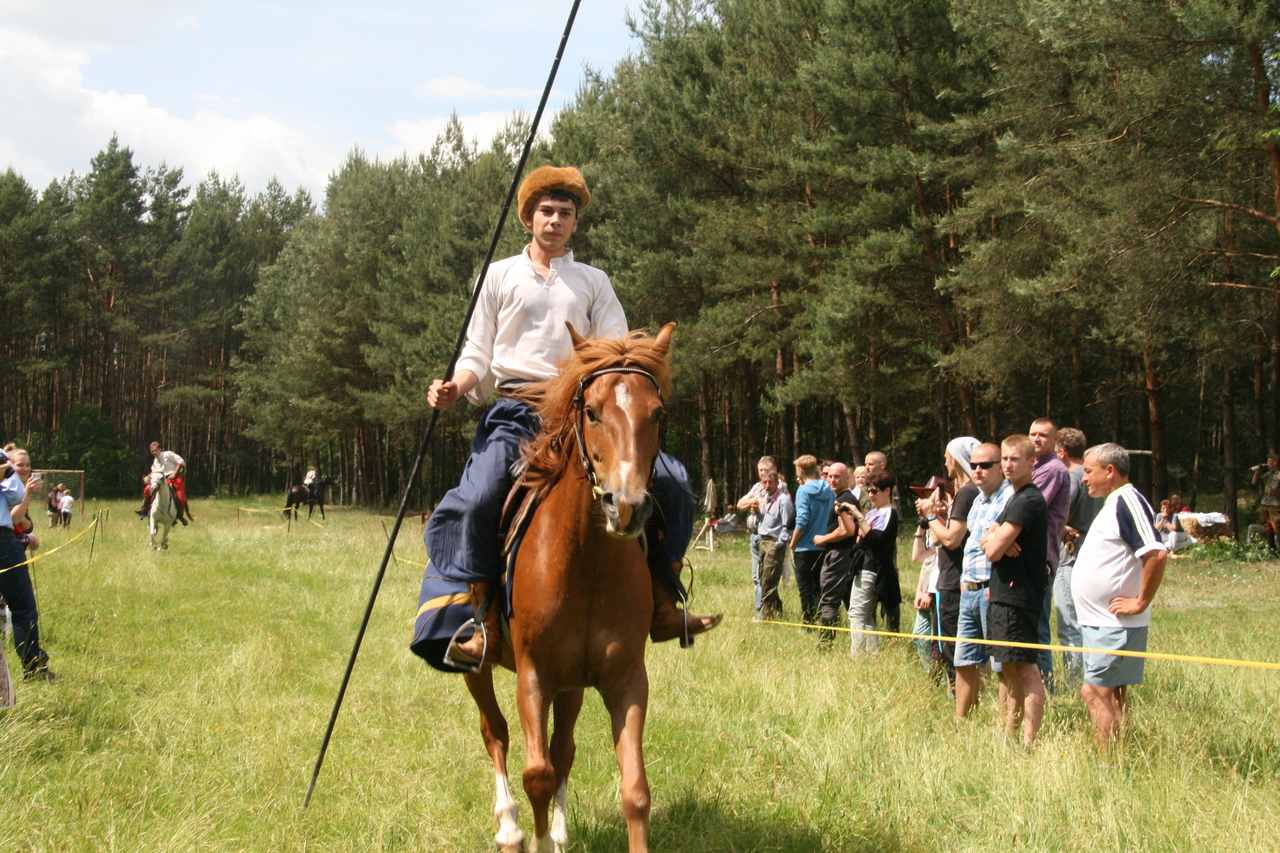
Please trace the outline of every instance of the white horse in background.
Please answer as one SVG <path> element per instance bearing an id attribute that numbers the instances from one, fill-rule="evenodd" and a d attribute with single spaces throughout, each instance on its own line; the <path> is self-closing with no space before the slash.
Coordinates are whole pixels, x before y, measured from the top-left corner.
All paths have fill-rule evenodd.
<path id="1" fill-rule="evenodd" d="M 150 543 L 153 550 L 168 550 L 169 533 L 177 519 L 177 504 L 172 489 L 163 473 L 154 471 L 150 476 L 150 488 L 153 496 L 149 513 L 149 523 Z M 156 539 L 158 528 L 162 530 L 162 536 L 158 545 Z"/>

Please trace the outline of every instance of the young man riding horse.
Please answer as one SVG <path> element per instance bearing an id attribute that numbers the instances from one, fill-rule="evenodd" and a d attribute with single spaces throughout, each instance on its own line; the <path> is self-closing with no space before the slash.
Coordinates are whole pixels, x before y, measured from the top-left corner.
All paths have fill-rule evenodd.
<path id="1" fill-rule="evenodd" d="M 544 166 L 533 171 L 522 184 L 518 196 L 520 220 L 533 237 L 522 253 L 490 265 L 455 373 L 449 380 L 434 380 L 427 395 L 431 407 L 443 410 L 463 396 L 480 406 L 496 391 L 501 398 L 482 415 L 459 486 L 447 493 L 427 523 L 424 540 L 433 571 L 447 580 L 468 582 L 473 605 L 477 608 L 491 585 L 504 571 L 499 530 L 501 508 L 513 484 L 512 466 L 519 461 L 521 444 L 536 434 L 539 424 L 530 404 L 516 396 L 524 385 L 556 376 L 558 364 L 574 350 L 567 323 L 586 337 L 624 338 L 628 329 L 625 315 L 605 272 L 575 261 L 566 244 L 578 228 L 578 214 L 589 205 L 590 193 L 578 169 Z M 655 608 L 651 628 L 652 640 L 661 641 L 702 633 L 718 625 L 722 616 L 686 616 L 667 584 L 655 577 L 653 585 Z M 497 663 L 501 655 L 499 607 L 491 606 L 484 617 L 485 631 L 492 640 L 487 644 L 478 629 L 469 640 L 450 646 L 450 658 L 464 664 Z M 653 491 L 660 507 L 680 491 L 667 466 L 656 466 Z M 677 571 L 682 554 L 668 555 Z"/>
<path id="2" fill-rule="evenodd" d="M 150 473 L 164 473 L 172 488 L 178 509 L 177 520 L 186 526 L 189 520 L 194 520 L 189 511 L 183 476 L 185 469 L 185 460 L 173 451 L 162 450 L 158 441 L 150 443 L 150 451 L 154 457 Z M 141 520 L 148 517 L 153 496 L 148 477 L 144 477 L 144 490 L 142 507 L 137 512 Z"/>

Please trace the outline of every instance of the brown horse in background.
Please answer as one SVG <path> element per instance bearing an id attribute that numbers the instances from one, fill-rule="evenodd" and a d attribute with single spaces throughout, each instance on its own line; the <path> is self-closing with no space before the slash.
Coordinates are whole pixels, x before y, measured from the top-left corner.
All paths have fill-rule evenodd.
<path id="1" fill-rule="evenodd" d="M 621 780 L 621 799 L 631 853 L 647 852 L 650 797 L 641 747 L 649 692 L 644 656 L 653 610 L 652 580 L 638 539 L 654 506 L 647 489 L 659 449 L 664 394 L 670 391 L 669 354 L 672 323 L 652 338 L 584 340 L 570 327 L 575 351 L 556 378 L 534 385 L 531 392 L 542 420 L 542 432 L 524 452 L 529 466 L 524 479 L 541 497 L 516 558 L 509 645 L 504 646 L 503 664 L 517 672 L 517 702 L 527 747 L 523 783 L 535 817 L 535 851 L 562 850 L 567 844 L 567 782 L 575 755 L 574 728 L 588 686 L 597 688 L 610 715 Z M 507 775 L 508 728 L 494 693 L 491 667 L 463 676 L 481 712 L 481 731 L 496 771 L 497 845 L 502 852 L 526 849 Z M 548 715 L 554 714 L 554 731 L 548 744 Z"/>
<path id="2" fill-rule="evenodd" d="M 322 519 L 326 519 L 324 508 L 325 489 L 336 484 L 331 478 L 327 476 L 316 482 L 316 497 L 313 501 L 306 485 L 296 485 L 289 488 L 286 493 L 286 506 L 283 512 L 286 519 L 291 511 L 295 520 L 298 516 L 298 507 L 305 505 L 308 506 L 308 519 L 310 519 L 316 508 L 320 509 Z"/>

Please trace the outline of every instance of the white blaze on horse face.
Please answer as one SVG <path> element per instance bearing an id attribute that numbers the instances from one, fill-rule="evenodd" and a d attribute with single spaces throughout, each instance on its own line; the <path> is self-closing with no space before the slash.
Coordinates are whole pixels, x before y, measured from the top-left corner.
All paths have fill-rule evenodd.
<path id="1" fill-rule="evenodd" d="M 567 780 L 560 784 L 554 799 L 551 829 L 551 837 L 558 851 L 568 847 L 567 819 Z"/>
<path id="2" fill-rule="evenodd" d="M 523 844 L 525 837 L 518 825 L 518 805 L 512 795 L 507 775 L 495 772 L 496 782 L 496 799 L 494 812 L 499 822 L 499 828 L 495 841 L 499 849 L 518 848 Z"/>
<path id="3" fill-rule="evenodd" d="M 621 378 L 614 384 L 615 394 L 615 401 L 620 411 L 624 413 L 627 421 L 627 434 L 635 434 L 635 414 L 632 409 L 632 399 L 625 381 Z M 630 485 L 634 472 L 634 461 L 630 459 L 617 459 L 616 482 L 624 488 Z"/>

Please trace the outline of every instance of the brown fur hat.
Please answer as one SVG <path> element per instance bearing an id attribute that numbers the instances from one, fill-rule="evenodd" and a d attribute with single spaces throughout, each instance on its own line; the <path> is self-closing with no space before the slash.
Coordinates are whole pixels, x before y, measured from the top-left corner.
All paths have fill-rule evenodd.
<path id="1" fill-rule="evenodd" d="M 553 191 L 563 192 L 575 198 L 578 215 L 588 207 L 591 196 L 584 179 L 578 169 L 571 167 L 558 168 L 551 166 L 541 166 L 529 174 L 522 183 L 518 192 L 519 219 L 526 228 L 531 228 L 534 208 L 539 200 L 546 194 Z"/>

